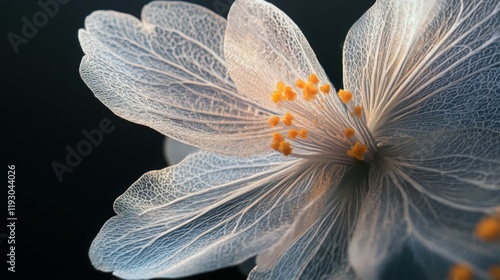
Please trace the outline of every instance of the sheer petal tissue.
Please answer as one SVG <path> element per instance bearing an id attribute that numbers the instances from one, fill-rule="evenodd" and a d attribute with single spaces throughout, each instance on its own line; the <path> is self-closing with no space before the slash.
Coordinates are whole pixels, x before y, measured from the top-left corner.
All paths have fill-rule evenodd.
<path id="1" fill-rule="evenodd" d="M 261 0 L 235 0 L 226 19 L 203 7 L 185 2 L 154 1 L 143 8 L 140 19 L 114 11 L 96 11 L 87 17 L 78 37 L 84 53 L 80 68 L 81 77 L 99 100 L 117 115 L 130 121 L 151 127 L 166 136 L 199 149 L 177 164 L 145 174 L 114 202 L 115 215 L 106 222 L 92 243 L 89 255 L 94 268 L 127 279 L 177 278 L 239 264 L 255 256 L 256 263 L 248 279 L 382 279 L 388 263 L 405 249 L 429 279 L 500 279 L 500 53 L 499 2 L 495 0 L 378 0 L 349 30 L 343 48 L 343 90 L 334 87 L 298 26 L 284 13 L 272 4 Z"/>

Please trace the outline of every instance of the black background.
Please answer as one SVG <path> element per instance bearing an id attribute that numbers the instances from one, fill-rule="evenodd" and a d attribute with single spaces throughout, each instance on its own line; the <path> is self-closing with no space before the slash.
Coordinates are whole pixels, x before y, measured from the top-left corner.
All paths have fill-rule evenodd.
<path id="1" fill-rule="evenodd" d="M 163 136 L 151 129 L 131 123 L 116 116 L 96 99 L 80 78 L 78 69 L 82 54 L 77 37 L 77 30 L 83 27 L 85 17 L 94 10 L 111 9 L 139 16 L 141 7 L 150 1 L 90 0 L 71 0 L 66 4 L 59 6 L 59 11 L 24 44 L 20 45 L 17 54 L 8 39 L 9 32 L 22 36 L 23 16 L 31 21 L 35 13 L 41 10 L 38 1 L 2 0 L 1 22 L 2 111 L 4 115 L 1 135 L 4 148 L 4 187 L 7 183 L 7 165 L 16 165 L 16 273 L 7 273 L 9 279 L 30 279 L 36 277 L 54 279 L 113 279 L 113 275 L 95 270 L 91 265 L 87 255 L 90 244 L 104 222 L 113 215 L 112 202 L 144 173 L 150 170 L 164 168 L 166 164 L 162 150 Z M 375 1 L 358 1 L 346 0 L 330 1 L 318 0 L 298 1 L 276 0 L 271 2 L 283 10 L 295 21 L 305 34 L 334 85 L 340 89 L 342 81 L 342 43 L 349 28 Z M 86 140 L 81 131 L 99 128 L 99 121 L 109 118 L 115 128 L 113 132 L 104 135 L 102 143 L 95 147 L 71 173 L 64 173 L 62 183 L 58 179 L 52 167 L 54 160 L 65 165 L 66 147 L 75 148 L 80 141 Z M 6 235 L 7 188 L 3 187 L 0 195 L 2 219 L 0 230 L 0 256 L 2 272 L 8 272 L 6 263 L 8 250 Z M 224 275 L 232 279 L 245 279 L 235 267 L 193 277 L 188 279 L 217 279 Z M 230 0 L 193 1 L 226 16 Z"/>

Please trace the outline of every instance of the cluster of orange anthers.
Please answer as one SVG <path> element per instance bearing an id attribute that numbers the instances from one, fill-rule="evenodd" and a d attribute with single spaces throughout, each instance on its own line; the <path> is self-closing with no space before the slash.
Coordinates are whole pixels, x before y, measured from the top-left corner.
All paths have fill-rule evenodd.
<path id="1" fill-rule="evenodd" d="M 358 141 L 347 151 L 348 155 L 355 158 L 359 160 L 364 160 L 364 156 L 368 150 L 367 146 Z M 350 101 L 351 101 L 353 96 L 351 92 L 341 89 L 338 92 L 338 96 L 342 103 L 347 106 Z M 354 106 L 352 109 L 352 115 L 355 115 L 361 118 L 362 116 L 362 106 Z M 347 128 L 343 134 L 348 138 L 354 137 L 354 128 Z"/>
<path id="2" fill-rule="evenodd" d="M 331 88 L 330 84 L 326 83 L 320 86 L 320 81 L 316 74 L 312 73 L 309 77 L 307 82 L 301 79 L 297 80 L 295 84 L 296 89 L 302 90 L 303 97 L 307 101 L 311 101 L 315 100 L 317 94 L 320 92 L 326 95 L 330 93 Z M 284 101 L 294 101 L 297 97 L 297 93 L 292 87 L 280 81 L 277 85 L 271 96 L 271 100 L 278 104 Z M 283 155 L 287 156 L 291 154 L 293 150 L 289 142 L 285 141 L 285 137 L 278 132 L 274 132 L 272 140 L 271 148 L 282 153 Z M 351 92 L 343 90 L 339 90 L 338 96 L 343 103 L 352 110 L 352 114 L 362 118 L 362 107 L 348 105 L 353 96 Z M 359 160 L 363 160 L 365 154 L 368 150 L 367 146 L 357 141 L 347 152 L 348 155 Z M 283 125 L 290 127 L 295 119 L 289 111 L 281 118 L 278 116 L 272 116 L 269 120 L 269 125 L 276 128 L 282 120 Z M 304 127 L 299 130 L 295 127 L 288 130 L 288 138 L 293 140 L 299 137 L 303 139 L 307 138 L 307 131 Z M 348 138 L 352 138 L 355 132 L 353 128 L 346 128 L 344 135 Z"/>
<path id="3" fill-rule="evenodd" d="M 286 141 L 283 135 L 278 132 L 274 132 L 273 135 L 271 147 L 272 149 L 280 152 L 286 156 L 290 155 L 293 149 L 291 147 L 290 143 Z M 306 140 L 308 133 L 306 129 L 302 127 L 299 131 L 297 128 L 291 128 L 288 132 L 288 138 L 292 140 L 297 139 L 295 138 L 299 137 Z M 291 113 L 287 112 L 281 120 L 284 125 L 289 127 L 292 126 L 294 118 Z M 274 116 L 269 119 L 269 125 L 272 127 L 278 126 L 280 122 L 280 117 Z"/>
<path id="4" fill-rule="evenodd" d="M 475 237 L 480 240 L 484 242 L 500 242 L 500 206 L 494 215 L 483 217 L 477 224 L 475 231 Z M 474 274 L 472 268 L 467 264 L 463 263 L 459 263 L 452 266 L 449 271 L 449 275 L 450 279 L 465 280 L 470 280 L 474 279 Z M 495 280 L 500 280 L 500 264 L 495 265 L 491 265 L 489 269 L 490 279 Z"/>

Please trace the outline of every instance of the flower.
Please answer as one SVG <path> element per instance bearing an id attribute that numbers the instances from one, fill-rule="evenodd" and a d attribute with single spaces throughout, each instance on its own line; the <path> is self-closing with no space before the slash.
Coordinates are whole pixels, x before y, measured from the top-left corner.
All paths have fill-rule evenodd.
<path id="1" fill-rule="evenodd" d="M 304 36 L 291 19 L 273 5 L 259 0 L 235 0 L 227 20 L 200 6 L 179 2 L 153 2 L 143 8 L 141 20 L 118 12 L 98 11 L 88 17 L 79 38 L 85 54 L 80 69 L 82 78 L 99 99 L 116 114 L 131 121 L 151 127 L 168 136 L 203 149 L 174 166 L 144 174 L 114 204 L 116 215 L 107 221 L 91 245 L 90 258 L 96 268 L 127 279 L 186 276 L 240 263 L 254 255 L 258 258 L 249 279 L 376 279 L 382 277 L 384 265 L 407 247 L 431 279 L 489 277 L 500 265 L 500 244 L 496 240 L 497 211 L 500 201 L 500 124 L 499 55 L 498 1 L 483 0 L 380 0 L 349 30 L 344 47 L 344 89 L 336 92 Z"/>

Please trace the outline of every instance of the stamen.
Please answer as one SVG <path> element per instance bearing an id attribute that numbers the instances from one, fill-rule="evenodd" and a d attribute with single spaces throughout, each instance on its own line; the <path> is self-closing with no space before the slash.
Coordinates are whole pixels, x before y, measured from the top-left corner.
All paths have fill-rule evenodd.
<path id="1" fill-rule="evenodd" d="M 317 94 L 318 90 L 315 86 L 310 83 L 309 83 L 305 85 L 303 90 L 304 98 L 307 100 L 305 101 L 310 101 L 314 99 L 316 94 Z"/>
<path id="2" fill-rule="evenodd" d="M 298 133 L 297 129 L 290 129 L 288 133 L 288 137 L 293 140 L 296 138 L 299 132 Z"/>
<path id="3" fill-rule="evenodd" d="M 456 280 L 471 280 L 475 277 L 474 276 L 472 269 L 466 264 L 454 264 L 450 269 L 448 275 L 449 279 Z"/>
<path id="4" fill-rule="evenodd" d="M 291 154 L 293 149 L 290 147 L 290 143 L 284 141 L 280 143 L 280 145 L 279 149 L 283 154 L 283 155 L 287 156 Z"/>
<path id="5" fill-rule="evenodd" d="M 340 98 L 343 103 L 344 104 L 348 103 L 352 98 L 353 97 L 351 92 L 341 89 L 340 89 L 338 93 L 339 98 Z"/>
<path id="6" fill-rule="evenodd" d="M 347 151 L 347 154 L 359 160 L 363 160 L 365 154 L 368 150 L 367 146 L 366 146 L 362 144 L 358 141 L 352 146 L 350 150 Z"/>
<path id="7" fill-rule="evenodd" d="M 278 91 L 274 91 L 272 94 L 271 99 L 273 101 L 276 103 L 280 102 L 281 100 L 282 102 L 282 93 Z"/>
<path id="8" fill-rule="evenodd" d="M 305 86 L 306 84 L 307 83 L 302 80 L 300 78 L 296 83 L 296 87 L 300 89 L 303 89 Z"/>
<path id="9" fill-rule="evenodd" d="M 498 219 L 494 217 L 485 217 L 476 225 L 476 229 L 475 233 L 476 237 L 486 242 L 489 242 L 500 241 L 500 219 Z"/>
<path id="10" fill-rule="evenodd" d="M 274 127 L 278 125 L 280 120 L 281 119 L 277 116 L 273 116 L 269 119 L 268 123 L 269 121 L 269 126 L 272 127 Z"/>
<path id="11" fill-rule="evenodd" d="M 290 86 L 286 86 L 284 90 L 284 92 L 283 96 L 286 100 L 291 101 L 295 100 L 297 95 Z"/>
<path id="12" fill-rule="evenodd" d="M 362 116 L 362 111 L 363 111 L 361 106 L 355 106 L 354 108 L 354 112 L 352 112 L 356 115 L 361 118 Z"/>
<path id="13" fill-rule="evenodd" d="M 331 88 L 330 84 L 325 84 L 321 86 L 320 85 L 320 90 L 323 94 L 327 94 L 329 93 Z"/>
<path id="14" fill-rule="evenodd" d="M 308 81 L 308 82 L 313 84 L 317 84 L 319 83 L 319 79 L 316 74 L 312 73 L 309 78 Z"/>
<path id="15" fill-rule="evenodd" d="M 354 130 L 353 128 L 346 128 L 345 133 L 344 131 L 344 135 L 348 138 L 352 138 L 350 137 L 354 136 L 355 131 Z"/>
<path id="16" fill-rule="evenodd" d="M 283 123 L 287 126 L 293 125 L 292 124 L 292 122 L 294 118 L 291 113 L 287 112 L 284 117 L 283 119 Z"/>
<path id="17" fill-rule="evenodd" d="M 284 88 L 285 90 L 285 85 L 284 83 L 280 81 L 280 82 L 277 83 L 277 85 L 276 90 L 280 92 L 283 92 Z"/>
<path id="18" fill-rule="evenodd" d="M 284 137 L 278 132 L 274 132 L 273 135 L 271 147 L 274 150 L 278 151 L 282 142 L 284 141 Z"/>
<path id="19" fill-rule="evenodd" d="M 308 132 L 305 128 L 301 128 L 301 130 L 299 132 L 299 137 L 303 139 L 306 139 L 308 136 Z"/>

